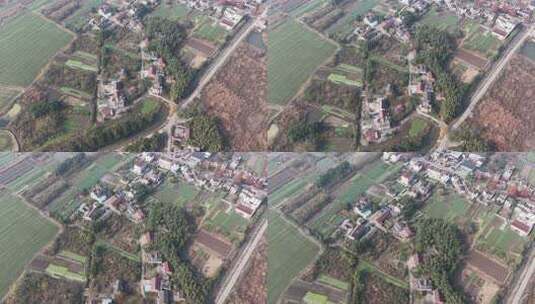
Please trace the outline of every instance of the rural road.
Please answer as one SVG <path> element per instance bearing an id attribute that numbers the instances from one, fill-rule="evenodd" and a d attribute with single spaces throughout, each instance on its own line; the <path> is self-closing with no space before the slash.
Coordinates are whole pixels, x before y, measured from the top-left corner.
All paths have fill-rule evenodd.
<path id="1" fill-rule="evenodd" d="M 189 97 L 182 101 L 179 109 L 186 109 L 198 97 L 202 90 L 225 63 L 230 56 L 240 44 L 251 32 L 260 21 L 266 16 L 267 10 L 265 10 L 263 14 L 258 18 L 252 19 L 241 31 L 219 55 L 202 76 L 194 91 L 191 93 Z M 172 111 L 169 116 L 165 125 L 160 129 L 159 133 L 167 132 L 169 134 L 168 138 L 167 151 L 172 151 L 172 146 L 171 131 L 173 126 L 177 124 L 178 118 L 175 111 Z"/>
<path id="2" fill-rule="evenodd" d="M 522 32 L 511 42 L 511 46 L 505 51 L 506 52 L 482 81 L 473 95 L 472 94 L 471 100 L 469 105 L 459 119 L 451 126 L 450 130 L 455 130 L 459 128 L 466 119 L 470 117 L 477 104 L 483 97 L 494 82 L 498 78 L 502 71 L 517 51 L 527 39 L 535 28 L 535 24 Z M 439 145 L 439 149 L 442 150 L 447 149 L 449 145 L 449 141 L 448 134 L 445 134 Z"/>
<path id="3" fill-rule="evenodd" d="M 218 293 L 216 297 L 215 304 L 223 304 L 225 303 L 233 288 L 247 264 L 251 257 L 254 251 L 268 227 L 268 223 L 267 219 L 264 219 L 259 228 L 248 243 L 243 250 L 234 266 L 228 273 L 223 283 L 222 287 Z"/>
<path id="4" fill-rule="evenodd" d="M 527 291 L 529 281 L 535 273 L 535 248 L 531 249 L 530 257 L 528 260 L 528 264 L 525 266 L 523 271 L 520 275 L 518 279 L 515 287 L 514 287 L 510 297 L 507 300 L 506 304 L 518 304 L 522 303 L 522 299 L 524 295 Z"/>

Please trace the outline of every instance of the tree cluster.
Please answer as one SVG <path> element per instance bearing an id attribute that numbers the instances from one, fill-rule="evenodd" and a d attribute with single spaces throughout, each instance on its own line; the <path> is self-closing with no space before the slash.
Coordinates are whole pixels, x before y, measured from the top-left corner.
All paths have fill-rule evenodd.
<path id="1" fill-rule="evenodd" d="M 39 102 L 31 104 L 29 109 L 34 119 L 35 118 L 39 118 L 50 114 L 59 112 L 65 108 L 65 104 L 58 100 L 54 100 L 56 101 L 40 102 Z"/>
<path id="2" fill-rule="evenodd" d="M 425 63 L 435 76 L 438 89 L 443 94 L 445 99 L 441 102 L 440 109 L 440 115 L 444 121 L 449 122 L 455 118 L 461 110 L 463 104 L 464 90 L 458 80 L 449 70 L 449 63 L 456 48 L 455 39 L 446 31 L 440 30 L 430 26 L 422 25 L 417 28 L 415 35 L 416 42 L 418 50 L 418 56 L 417 61 Z"/>
<path id="3" fill-rule="evenodd" d="M 465 303 L 463 294 L 457 291 L 453 286 L 452 281 L 460 261 L 463 248 L 462 245 L 462 236 L 460 231 L 457 226 L 448 222 L 443 219 L 425 219 L 419 223 L 416 238 L 416 250 L 424 255 L 423 271 L 430 274 L 434 286 L 439 289 L 447 303 L 458 304 Z"/>
<path id="4" fill-rule="evenodd" d="M 156 242 L 155 247 L 171 265 L 173 269 L 172 280 L 180 289 L 184 294 L 189 303 L 207 303 L 208 299 L 208 285 L 200 274 L 199 275 L 184 257 L 186 254 L 186 249 L 196 228 L 195 220 L 183 208 L 170 204 L 157 203 L 152 206 L 149 215 L 147 222 L 147 227 L 156 234 Z"/>
<path id="5" fill-rule="evenodd" d="M 349 174 L 352 172 L 352 166 L 346 160 L 334 168 L 328 169 L 324 174 L 320 175 L 316 183 L 317 186 L 321 188 L 327 188 L 332 185 L 342 180 Z"/>

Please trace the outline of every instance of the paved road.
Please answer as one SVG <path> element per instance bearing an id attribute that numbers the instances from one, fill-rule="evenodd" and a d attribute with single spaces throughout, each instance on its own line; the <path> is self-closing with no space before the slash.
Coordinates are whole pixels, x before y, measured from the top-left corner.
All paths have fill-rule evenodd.
<path id="1" fill-rule="evenodd" d="M 528 260 L 528 265 L 525 266 L 523 271 L 516 282 L 516 286 L 514 287 L 510 297 L 507 300 L 506 304 L 520 304 L 524 295 L 528 290 L 526 290 L 528 287 L 528 283 L 535 273 L 535 248 L 531 249 L 530 257 Z"/>
<path id="2" fill-rule="evenodd" d="M 477 104 L 483 97 L 494 82 L 500 75 L 502 71 L 514 55 L 527 39 L 535 28 L 533 24 L 531 27 L 521 32 L 511 43 L 511 44 L 499 61 L 494 66 L 481 83 L 471 98 L 470 104 L 458 120 L 451 126 L 450 130 L 455 130 L 459 128 L 466 119 L 470 117 Z M 439 146 L 439 149 L 447 149 L 449 145 L 448 133 L 442 139 Z"/>
<path id="3" fill-rule="evenodd" d="M 252 255 L 254 250 L 257 246 L 265 232 L 268 226 L 268 222 L 267 219 L 264 219 L 256 233 L 254 234 L 249 242 L 242 251 L 237 261 L 227 274 L 221 289 L 218 293 L 216 297 L 215 304 L 224 304 L 233 289 L 234 286 L 238 280 L 242 272 L 248 263 Z"/>

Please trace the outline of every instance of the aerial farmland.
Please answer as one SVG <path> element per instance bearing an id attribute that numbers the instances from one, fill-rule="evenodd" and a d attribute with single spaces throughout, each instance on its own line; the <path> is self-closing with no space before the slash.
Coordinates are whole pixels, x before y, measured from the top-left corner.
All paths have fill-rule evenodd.
<path id="1" fill-rule="evenodd" d="M 527 154 L 506 153 L 482 154 L 441 151 L 424 155 L 401 153 L 299 153 L 278 153 L 271 156 L 271 212 L 270 222 L 275 226 L 267 232 L 273 248 L 268 247 L 268 293 L 268 303 L 427 303 L 447 298 L 454 303 L 491 303 L 501 295 L 506 302 L 529 293 L 524 284 L 530 280 L 529 272 L 532 266 L 533 222 L 529 205 L 533 193 L 526 185 L 530 182 L 533 169 L 532 158 Z M 442 252 L 447 252 L 450 263 L 437 261 Z M 456 269 L 443 279 L 439 274 L 449 268 Z M 282 254 L 282 240 L 292 245 Z M 313 176 L 298 187 L 294 187 L 295 182 Z M 426 250 L 425 242 L 434 242 L 432 251 Z M 430 271 L 426 263 L 436 263 Z M 297 255 L 292 248 L 300 248 Z"/>

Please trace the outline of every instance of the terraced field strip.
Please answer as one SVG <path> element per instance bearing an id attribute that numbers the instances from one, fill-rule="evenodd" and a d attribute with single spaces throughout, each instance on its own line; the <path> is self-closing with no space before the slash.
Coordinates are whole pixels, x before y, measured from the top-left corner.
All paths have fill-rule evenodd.
<path id="1" fill-rule="evenodd" d="M 68 67 L 73 68 L 71 69 L 76 69 L 84 71 L 95 72 L 95 73 L 98 72 L 98 68 L 95 66 L 86 64 L 82 62 L 77 60 L 70 59 L 64 64 Z"/>
<path id="2" fill-rule="evenodd" d="M 106 241 L 102 240 L 97 240 L 97 244 L 102 246 L 107 249 L 115 253 L 119 254 L 119 255 L 128 259 L 135 262 L 141 262 L 141 258 L 140 256 L 126 251 Z"/>
<path id="3" fill-rule="evenodd" d="M 16 280 L 33 257 L 40 250 L 48 243 L 53 240 L 59 228 L 42 216 L 35 210 L 29 207 L 20 199 L 4 191 L 0 193 L 0 235 L 0 267 L 1 271 L 0 280 L 0 298 L 2 298 L 8 290 L 9 286 Z"/>
<path id="4" fill-rule="evenodd" d="M 54 54 L 64 47 L 72 40 L 73 36 L 52 22 L 48 21 L 33 13 L 26 13 L 9 22 L 0 28 L 0 66 L 0 83 L 21 86 L 26 86 L 30 84 Z"/>
<path id="5" fill-rule="evenodd" d="M 333 55 L 337 47 L 314 32 L 309 30 L 299 23 L 294 20 L 288 20 L 268 33 L 269 46 L 268 51 L 268 102 L 275 104 L 286 104 L 298 91 L 320 65 Z"/>
<path id="6" fill-rule="evenodd" d="M 384 272 L 379 269 L 373 264 L 364 260 L 359 260 L 359 263 L 358 268 L 361 270 L 365 270 L 376 273 L 377 274 L 383 279 L 388 282 L 398 287 L 405 289 L 409 289 L 409 283 Z"/>
<path id="7" fill-rule="evenodd" d="M 307 266 L 311 264 L 319 253 L 320 249 L 316 244 L 300 233 L 300 231 L 280 217 L 275 211 L 268 211 L 268 222 L 269 224 L 267 233 L 268 251 L 267 255 L 268 263 L 267 285 L 268 293 L 268 303 L 272 304 L 276 303 L 281 295 L 291 283 Z"/>
<path id="8" fill-rule="evenodd" d="M 68 280 L 82 282 L 82 283 L 86 281 L 86 278 L 84 274 L 77 273 L 75 272 L 71 272 L 68 267 L 53 264 L 49 264 L 45 271 L 47 274 L 57 279 L 66 279 Z"/>

